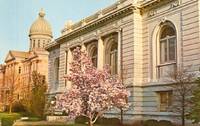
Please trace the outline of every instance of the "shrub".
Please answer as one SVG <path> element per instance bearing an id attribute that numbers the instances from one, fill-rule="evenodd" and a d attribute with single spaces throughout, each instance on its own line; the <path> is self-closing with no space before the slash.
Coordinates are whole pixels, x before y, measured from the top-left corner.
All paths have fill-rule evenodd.
<path id="1" fill-rule="evenodd" d="M 14 122 L 14 118 L 3 118 L 1 119 L 2 123 L 2 126 L 12 126 Z"/>
<path id="2" fill-rule="evenodd" d="M 20 102 L 16 102 L 14 103 L 12 108 L 13 112 L 26 112 L 25 106 Z"/>
<path id="3" fill-rule="evenodd" d="M 110 125 L 108 126 L 112 125 L 116 126 L 121 124 L 119 119 L 117 118 L 108 118 L 103 117 L 99 118 L 96 122 L 96 124 Z"/>
<path id="4" fill-rule="evenodd" d="M 89 121 L 89 118 L 84 116 L 78 116 L 77 118 L 76 116 L 75 123 L 81 124 L 84 124 Z"/>
<path id="5" fill-rule="evenodd" d="M 99 117 L 95 123 L 98 124 L 103 124 L 105 120 L 106 123 L 107 119 L 108 118 L 102 117 L 100 117 L 100 119 Z"/>
<path id="6" fill-rule="evenodd" d="M 159 126 L 174 126 L 172 123 L 172 122 L 165 120 L 161 120 L 157 123 L 159 123 Z"/>
<path id="7" fill-rule="evenodd" d="M 159 126 L 158 123 L 158 121 L 156 120 L 150 119 L 152 120 L 147 120 L 143 122 L 143 126 Z"/>
<path id="8" fill-rule="evenodd" d="M 108 121 L 109 119 L 108 124 L 114 125 L 118 125 L 122 123 L 121 122 L 120 119 L 116 118 L 109 118 Z"/>
<path id="9" fill-rule="evenodd" d="M 20 114 L 14 113 L 10 114 L 4 113 L 0 113 L 0 119 L 2 122 L 2 126 L 12 126 L 14 122 L 14 121 L 20 118 Z"/>
<path id="10" fill-rule="evenodd" d="M 143 126 L 142 123 L 143 125 L 143 121 L 141 120 L 137 120 L 139 121 L 135 121 L 134 124 L 133 122 L 131 126 Z"/>

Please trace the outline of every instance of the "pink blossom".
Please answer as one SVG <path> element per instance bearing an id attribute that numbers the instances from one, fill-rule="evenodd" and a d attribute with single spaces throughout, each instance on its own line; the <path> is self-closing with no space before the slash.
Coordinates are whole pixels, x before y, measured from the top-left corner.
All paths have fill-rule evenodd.
<path id="1" fill-rule="evenodd" d="M 127 103 L 128 95 L 129 94 L 119 78 L 116 76 L 111 76 L 109 72 L 110 71 L 106 65 L 103 70 L 99 70 L 95 67 L 93 65 L 91 59 L 84 50 L 82 52 L 78 46 L 73 52 L 73 61 L 69 64 L 71 65 L 70 72 L 65 78 L 69 81 L 73 82 L 72 83 L 72 88 L 69 90 L 58 96 L 57 95 L 57 99 L 55 109 L 60 109 L 67 112 L 71 118 L 75 118 L 75 117 L 80 115 L 85 116 L 89 118 L 89 124 L 90 126 L 95 122 L 97 118 L 103 114 L 106 111 L 112 108 L 113 107 L 122 108 L 127 107 Z"/>

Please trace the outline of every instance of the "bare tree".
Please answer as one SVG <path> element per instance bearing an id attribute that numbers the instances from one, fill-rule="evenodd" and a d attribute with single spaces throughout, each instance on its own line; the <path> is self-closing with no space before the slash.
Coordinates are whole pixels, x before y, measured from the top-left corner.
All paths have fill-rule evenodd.
<path id="1" fill-rule="evenodd" d="M 19 92 L 20 86 L 20 79 L 19 75 L 16 74 L 15 71 L 8 71 L 10 72 L 6 73 L 5 78 L 5 85 L 2 87 L 3 88 L 1 89 L 6 91 L 6 95 L 5 93 L 6 98 L 5 98 L 6 100 L 4 104 L 7 104 L 9 107 L 9 113 L 12 113 L 12 110 L 13 104 L 16 100 L 17 102 L 18 97 L 19 97 L 17 92 Z"/>
<path id="2" fill-rule="evenodd" d="M 32 82 L 31 95 L 31 99 L 30 99 L 31 101 L 30 112 L 37 116 L 42 117 L 44 113 L 45 101 L 45 95 L 47 87 L 47 82 L 46 84 L 45 76 L 35 71 L 33 71 L 32 74 Z"/>
<path id="3" fill-rule="evenodd" d="M 126 85 L 125 82 L 126 79 L 128 79 L 128 70 L 127 66 L 123 66 L 123 68 L 121 68 L 121 72 L 120 79 L 121 80 L 123 85 Z M 124 117 L 122 116 L 124 116 L 124 112 L 127 108 L 120 107 L 119 110 L 120 108 L 120 120 L 122 124 L 123 122 Z M 127 101 L 128 103 L 128 98 Z"/>
<path id="4" fill-rule="evenodd" d="M 190 99 L 191 99 L 193 88 L 194 90 L 194 84 L 195 78 L 196 76 L 194 72 L 189 72 L 189 68 L 179 68 L 174 71 L 169 73 L 170 78 L 169 78 L 170 80 L 173 84 L 172 89 L 173 87 L 173 101 L 171 110 L 176 113 L 180 115 L 181 116 L 181 120 L 182 126 L 185 126 L 185 120 L 186 116 L 189 112 L 191 105 Z"/>

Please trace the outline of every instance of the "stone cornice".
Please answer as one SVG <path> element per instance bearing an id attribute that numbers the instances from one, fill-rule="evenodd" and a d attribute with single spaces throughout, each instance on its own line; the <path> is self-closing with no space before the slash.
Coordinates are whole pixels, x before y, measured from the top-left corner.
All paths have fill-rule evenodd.
<path id="1" fill-rule="evenodd" d="M 119 0 L 119 1 L 110 6 L 103 9 L 99 11 L 94 14 L 87 17 L 83 19 L 78 22 L 74 23 L 76 24 L 70 23 L 69 25 L 65 25 L 67 26 L 61 31 L 62 34 L 66 34 L 70 32 L 86 25 L 92 22 L 94 22 L 99 19 L 108 15 L 109 15 L 115 11 L 119 10 L 126 7 L 128 5 L 132 4 L 132 0 Z"/>
<path id="2" fill-rule="evenodd" d="M 46 45 L 45 50 L 49 51 L 50 50 L 54 48 L 56 48 L 60 46 L 59 43 L 56 42 L 56 41 L 52 41 Z"/>
<path id="3" fill-rule="evenodd" d="M 108 7 L 82 20 L 70 26 L 70 28 L 64 28 L 62 31 L 62 36 L 56 39 L 52 42 L 47 45 L 45 49 L 48 51 L 54 48 L 55 48 L 59 47 L 61 43 L 66 42 L 69 40 L 73 39 L 91 31 L 92 31 L 99 28 L 98 27 L 102 26 L 108 21 L 112 21 L 115 17 L 115 19 L 120 17 L 120 16 L 132 14 L 135 7 L 133 5 L 133 1 L 131 0 L 119 0 L 119 1 Z M 87 40 L 83 39 L 86 41 L 89 41 Z"/>
<path id="4" fill-rule="evenodd" d="M 162 0 L 139 0 L 133 4 L 138 8 L 143 8 L 148 6 L 152 6 L 152 5 L 161 1 Z"/>
<path id="5" fill-rule="evenodd" d="M 174 0 L 143 0 L 139 1 L 135 3 L 134 4 L 135 7 L 139 9 L 141 9 L 152 8 L 152 7 L 157 5 L 162 2 L 167 2 L 176 1 Z"/>
<path id="6" fill-rule="evenodd" d="M 76 35 L 83 32 L 87 31 L 87 29 L 92 28 L 93 28 L 98 25 L 103 23 L 111 19 L 113 19 L 113 18 L 128 12 L 134 13 L 130 10 L 133 10 L 134 8 L 134 6 L 132 6 L 132 3 L 122 8 L 118 9 L 115 10 L 106 15 L 101 17 L 102 18 L 98 18 L 86 24 L 83 25 L 85 26 L 80 26 L 73 30 L 72 30 L 68 33 L 62 36 L 55 40 L 56 41 L 59 43 L 60 43 L 60 41 L 67 38 L 68 39 L 69 39 L 74 35 Z"/>

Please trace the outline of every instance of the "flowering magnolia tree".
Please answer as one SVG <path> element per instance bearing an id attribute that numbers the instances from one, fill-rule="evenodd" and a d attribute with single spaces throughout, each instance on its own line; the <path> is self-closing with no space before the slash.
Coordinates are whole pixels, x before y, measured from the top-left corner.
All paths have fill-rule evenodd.
<path id="1" fill-rule="evenodd" d="M 69 117 L 74 118 L 78 116 L 84 116 L 89 118 L 88 123 L 89 126 L 93 126 L 93 125 L 98 118 L 99 117 L 106 111 L 114 107 L 121 108 L 127 108 L 128 106 L 127 100 L 128 98 L 128 93 L 125 87 L 117 76 L 112 76 L 110 75 L 108 67 L 106 67 L 102 70 L 97 70 L 97 68 L 93 66 L 91 59 L 84 50 L 82 52 L 78 46 L 73 52 L 73 60 L 70 65 L 71 65 L 70 74 L 66 76 L 67 80 L 72 82 L 72 86 L 70 90 L 67 91 L 62 94 L 57 96 L 56 104 L 55 108 L 57 109 L 61 109 L 66 112 L 68 113 Z"/>

